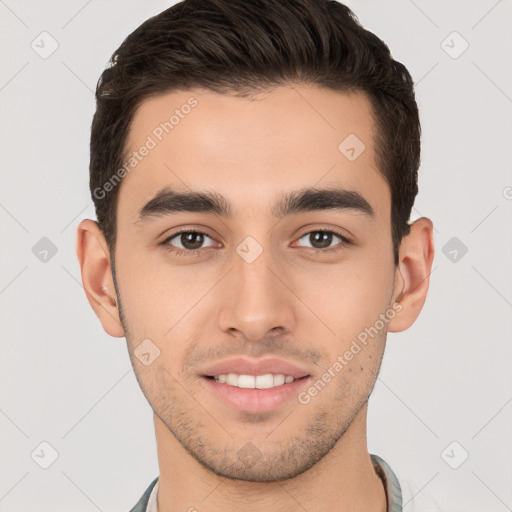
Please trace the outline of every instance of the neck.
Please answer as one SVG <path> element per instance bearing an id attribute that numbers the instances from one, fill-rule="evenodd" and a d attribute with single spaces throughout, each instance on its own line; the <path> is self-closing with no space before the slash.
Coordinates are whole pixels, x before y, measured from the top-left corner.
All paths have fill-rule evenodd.
<path id="1" fill-rule="evenodd" d="M 291 479 L 273 482 L 251 482 L 220 477 L 204 467 L 184 449 L 160 418 L 154 415 L 159 467 L 158 512 L 198 511 L 207 509 L 211 512 L 238 512 L 243 504 L 250 503 L 252 512 L 291 512 L 301 509 L 310 512 L 362 510 L 369 512 L 386 512 L 386 496 L 382 482 L 375 472 L 367 447 L 366 428 L 367 403 L 361 409 L 352 423 L 330 452 L 311 468 Z"/>

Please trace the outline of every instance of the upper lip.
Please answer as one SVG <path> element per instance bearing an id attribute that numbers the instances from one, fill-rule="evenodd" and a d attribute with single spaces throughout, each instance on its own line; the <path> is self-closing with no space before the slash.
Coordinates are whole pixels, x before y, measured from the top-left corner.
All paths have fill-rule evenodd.
<path id="1" fill-rule="evenodd" d="M 286 376 L 291 376 L 298 379 L 309 375 L 308 371 L 290 362 L 276 358 L 267 358 L 258 360 L 241 357 L 237 357 L 224 360 L 206 367 L 201 370 L 201 374 L 205 376 L 214 376 L 232 373 L 236 374 L 251 375 L 255 376 L 269 374 L 282 374 Z"/>

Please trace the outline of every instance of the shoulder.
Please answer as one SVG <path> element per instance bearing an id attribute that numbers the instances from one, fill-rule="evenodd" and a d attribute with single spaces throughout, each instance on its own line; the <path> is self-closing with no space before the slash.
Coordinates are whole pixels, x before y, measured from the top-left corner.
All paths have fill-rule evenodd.
<path id="1" fill-rule="evenodd" d="M 449 510 L 442 506 L 434 497 L 429 486 L 432 480 L 422 481 L 421 482 L 413 478 L 407 471 L 401 470 L 401 468 L 395 468 L 395 473 L 400 484 L 402 496 L 402 504 L 403 510 L 407 510 L 407 512 L 446 512 Z"/>
<path id="2" fill-rule="evenodd" d="M 407 512 L 446 512 L 447 510 L 440 505 L 434 498 L 425 485 L 425 483 L 421 484 L 410 479 L 402 477 L 400 480 L 402 491 L 403 509 L 407 508 Z"/>
<path id="3" fill-rule="evenodd" d="M 388 497 L 388 512 L 401 512 L 406 509 L 409 512 L 445 512 L 449 509 L 442 508 L 438 502 L 432 496 L 425 482 L 421 483 L 417 482 L 402 471 L 398 470 L 395 466 L 391 467 L 387 462 L 380 457 L 372 454 L 371 458 L 377 473 L 381 478 L 386 488 L 386 493 Z"/>
<path id="4" fill-rule="evenodd" d="M 129 512 L 147 512 L 148 502 L 153 489 L 157 483 L 159 477 L 156 477 L 151 483 L 137 503 Z"/>

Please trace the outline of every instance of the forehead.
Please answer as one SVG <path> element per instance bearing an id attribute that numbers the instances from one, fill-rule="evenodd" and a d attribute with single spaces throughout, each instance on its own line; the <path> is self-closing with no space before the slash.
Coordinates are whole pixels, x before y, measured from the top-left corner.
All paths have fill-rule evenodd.
<path id="1" fill-rule="evenodd" d="M 374 122 L 369 101 L 363 93 L 342 93 L 312 86 L 277 87 L 245 98 L 201 89 L 169 92 L 143 101 L 133 116 L 126 147 L 126 159 L 131 161 L 120 191 L 118 216 L 131 215 L 166 186 L 180 191 L 210 190 L 240 202 L 239 206 L 259 208 L 261 203 L 268 206 L 278 190 L 283 191 L 325 185 L 359 191 L 370 200 L 375 210 L 389 213 L 390 196 L 387 184 L 377 169 L 374 144 Z"/>

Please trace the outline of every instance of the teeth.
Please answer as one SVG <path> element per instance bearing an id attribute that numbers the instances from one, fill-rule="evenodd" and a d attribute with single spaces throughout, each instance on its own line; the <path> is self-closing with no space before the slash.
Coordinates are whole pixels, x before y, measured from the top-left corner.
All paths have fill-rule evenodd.
<path id="1" fill-rule="evenodd" d="M 274 375 L 273 379 L 273 383 L 275 386 L 284 384 L 286 379 L 284 375 L 280 374 L 276 375 Z M 292 378 L 293 380 L 293 377 Z"/>
<path id="2" fill-rule="evenodd" d="M 255 376 L 249 375 L 240 375 L 231 373 L 229 374 L 221 374 L 214 377 L 216 381 L 237 387 L 248 389 L 267 389 L 285 384 L 293 382 L 295 379 L 291 376 L 286 376 L 283 374 L 268 374 Z"/>
<path id="3" fill-rule="evenodd" d="M 226 384 L 228 384 L 234 386 L 238 386 L 238 376 L 235 374 L 227 374 L 226 379 Z"/>
<path id="4" fill-rule="evenodd" d="M 240 375 L 237 377 L 233 374 L 238 381 L 237 387 L 250 389 L 251 388 L 255 388 L 256 381 L 256 377 L 248 375 Z"/>

